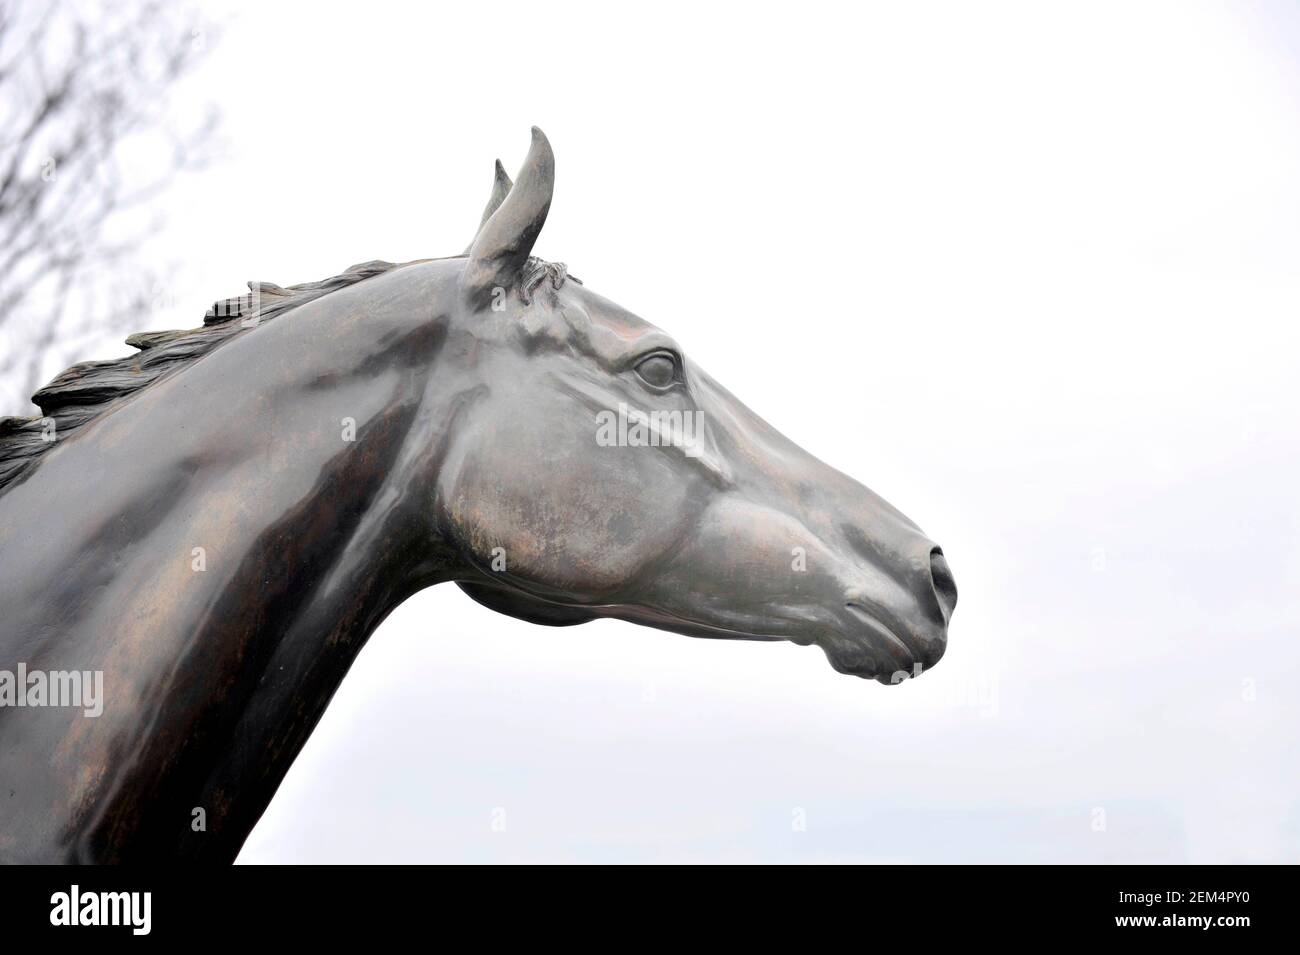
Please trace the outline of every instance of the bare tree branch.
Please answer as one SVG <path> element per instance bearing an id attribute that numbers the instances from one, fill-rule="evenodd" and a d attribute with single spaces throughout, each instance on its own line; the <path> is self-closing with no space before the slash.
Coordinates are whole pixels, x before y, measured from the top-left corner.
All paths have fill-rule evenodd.
<path id="1" fill-rule="evenodd" d="M 216 32 L 191 4 L 153 0 L 92 5 L 66 0 L 0 0 L 0 343 L 0 400 L 26 399 L 38 386 L 48 355 L 67 358 L 87 335 L 125 327 L 156 276 L 131 257 L 158 222 L 152 220 L 145 230 L 128 228 L 132 218 L 147 212 L 180 172 L 206 163 L 218 122 L 211 109 L 196 123 L 181 123 L 167 114 L 168 91 L 195 65 L 202 51 L 193 40 Z M 143 177 L 137 167 L 127 168 L 121 155 L 125 144 L 145 141 L 160 170 Z M 121 275 L 130 275 L 129 293 L 123 296 Z"/>

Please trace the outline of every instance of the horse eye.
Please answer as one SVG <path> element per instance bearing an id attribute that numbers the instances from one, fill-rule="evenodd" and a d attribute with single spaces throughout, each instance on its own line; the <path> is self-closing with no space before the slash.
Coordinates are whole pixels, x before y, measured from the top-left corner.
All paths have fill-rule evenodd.
<path id="1" fill-rule="evenodd" d="M 662 353 L 657 353 L 642 360 L 635 367 L 642 379 L 652 386 L 662 388 L 670 385 L 677 379 L 677 363 L 673 356 Z"/>

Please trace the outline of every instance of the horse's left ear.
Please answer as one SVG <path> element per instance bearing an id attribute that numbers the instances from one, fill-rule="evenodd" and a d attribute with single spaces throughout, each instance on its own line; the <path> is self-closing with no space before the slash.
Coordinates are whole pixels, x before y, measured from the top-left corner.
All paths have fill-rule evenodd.
<path id="1" fill-rule="evenodd" d="M 469 251 L 469 259 L 462 277 L 462 288 L 476 306 L 482 306 L 492 298 L 494 288 L 511 288 L 520 276 L 547 216 L 554 188 L 554 157 L 546 136 L 534 126 L 530 150 L 513 186 L 500 204 L 482 226 Z"/>
<path id="2" fill-rule="evenodd" d="M 495 162 L 495 175 L 493 189 L 489 200 L 484 209 L 476 236 L 482 231 L 483 227 L 502 204 L 512 187 L 512 182 L 499 159 Z M 464 251 L 467 255 L 472 251 L 473 241 Z"/>

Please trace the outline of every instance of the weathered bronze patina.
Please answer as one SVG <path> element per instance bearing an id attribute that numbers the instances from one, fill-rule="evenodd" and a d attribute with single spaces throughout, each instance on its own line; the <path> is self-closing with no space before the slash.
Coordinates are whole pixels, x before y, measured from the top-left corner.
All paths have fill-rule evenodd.
<path id="1" fill-rule="evenodd" d="M 0 671 L 103 673 L 102 714 L 67 705 L 0 705 L 0 859 L 7 861 L 233 860 L 369 635 L 400 602 L 423 587 L 452 580 L 491 609 L 538 623 L 563 626 L 609 616 L 695 636 L 818 644 L 837 670 L 890 683 L 940 659 L 957 591 L 940 551 L 911 521 L 860 484 L 813 458 L 768 426 L 690 361 L 672 337 L 581 285 L 563 266 L 530 257 L 552 198 L 554 159 L 545 137 L 535 129 L 530 153 L 514 186 L 500 169 L 483 222 L 466 255 L 401 264 L 367 263 L 323 282 L 286 289 L 269 285 L 213 308 L 201 330 L 133 335 L 134 358 L 72 367 L 34 397 L 45 416 L 0 422 Z"/>

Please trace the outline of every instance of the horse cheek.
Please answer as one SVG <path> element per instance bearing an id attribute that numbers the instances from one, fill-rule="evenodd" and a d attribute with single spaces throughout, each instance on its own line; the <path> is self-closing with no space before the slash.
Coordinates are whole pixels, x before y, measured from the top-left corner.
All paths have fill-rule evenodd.
<path id="1" fill-rule="evenodd" d="M 455 536 L 479 568 L 521 586 L 559 593 L 576 601 L 592 601 L 618 591 L 680 542 L 692 520 L 694 495 L 689 477 L 677 472 L 659 449 L 637 448 L 550 447 L 542 467 L 525 469 L 518 466 L 518 451 L 523 435 L 498 435 L 466 460 L 448 490 L 447 507 Z"/>

